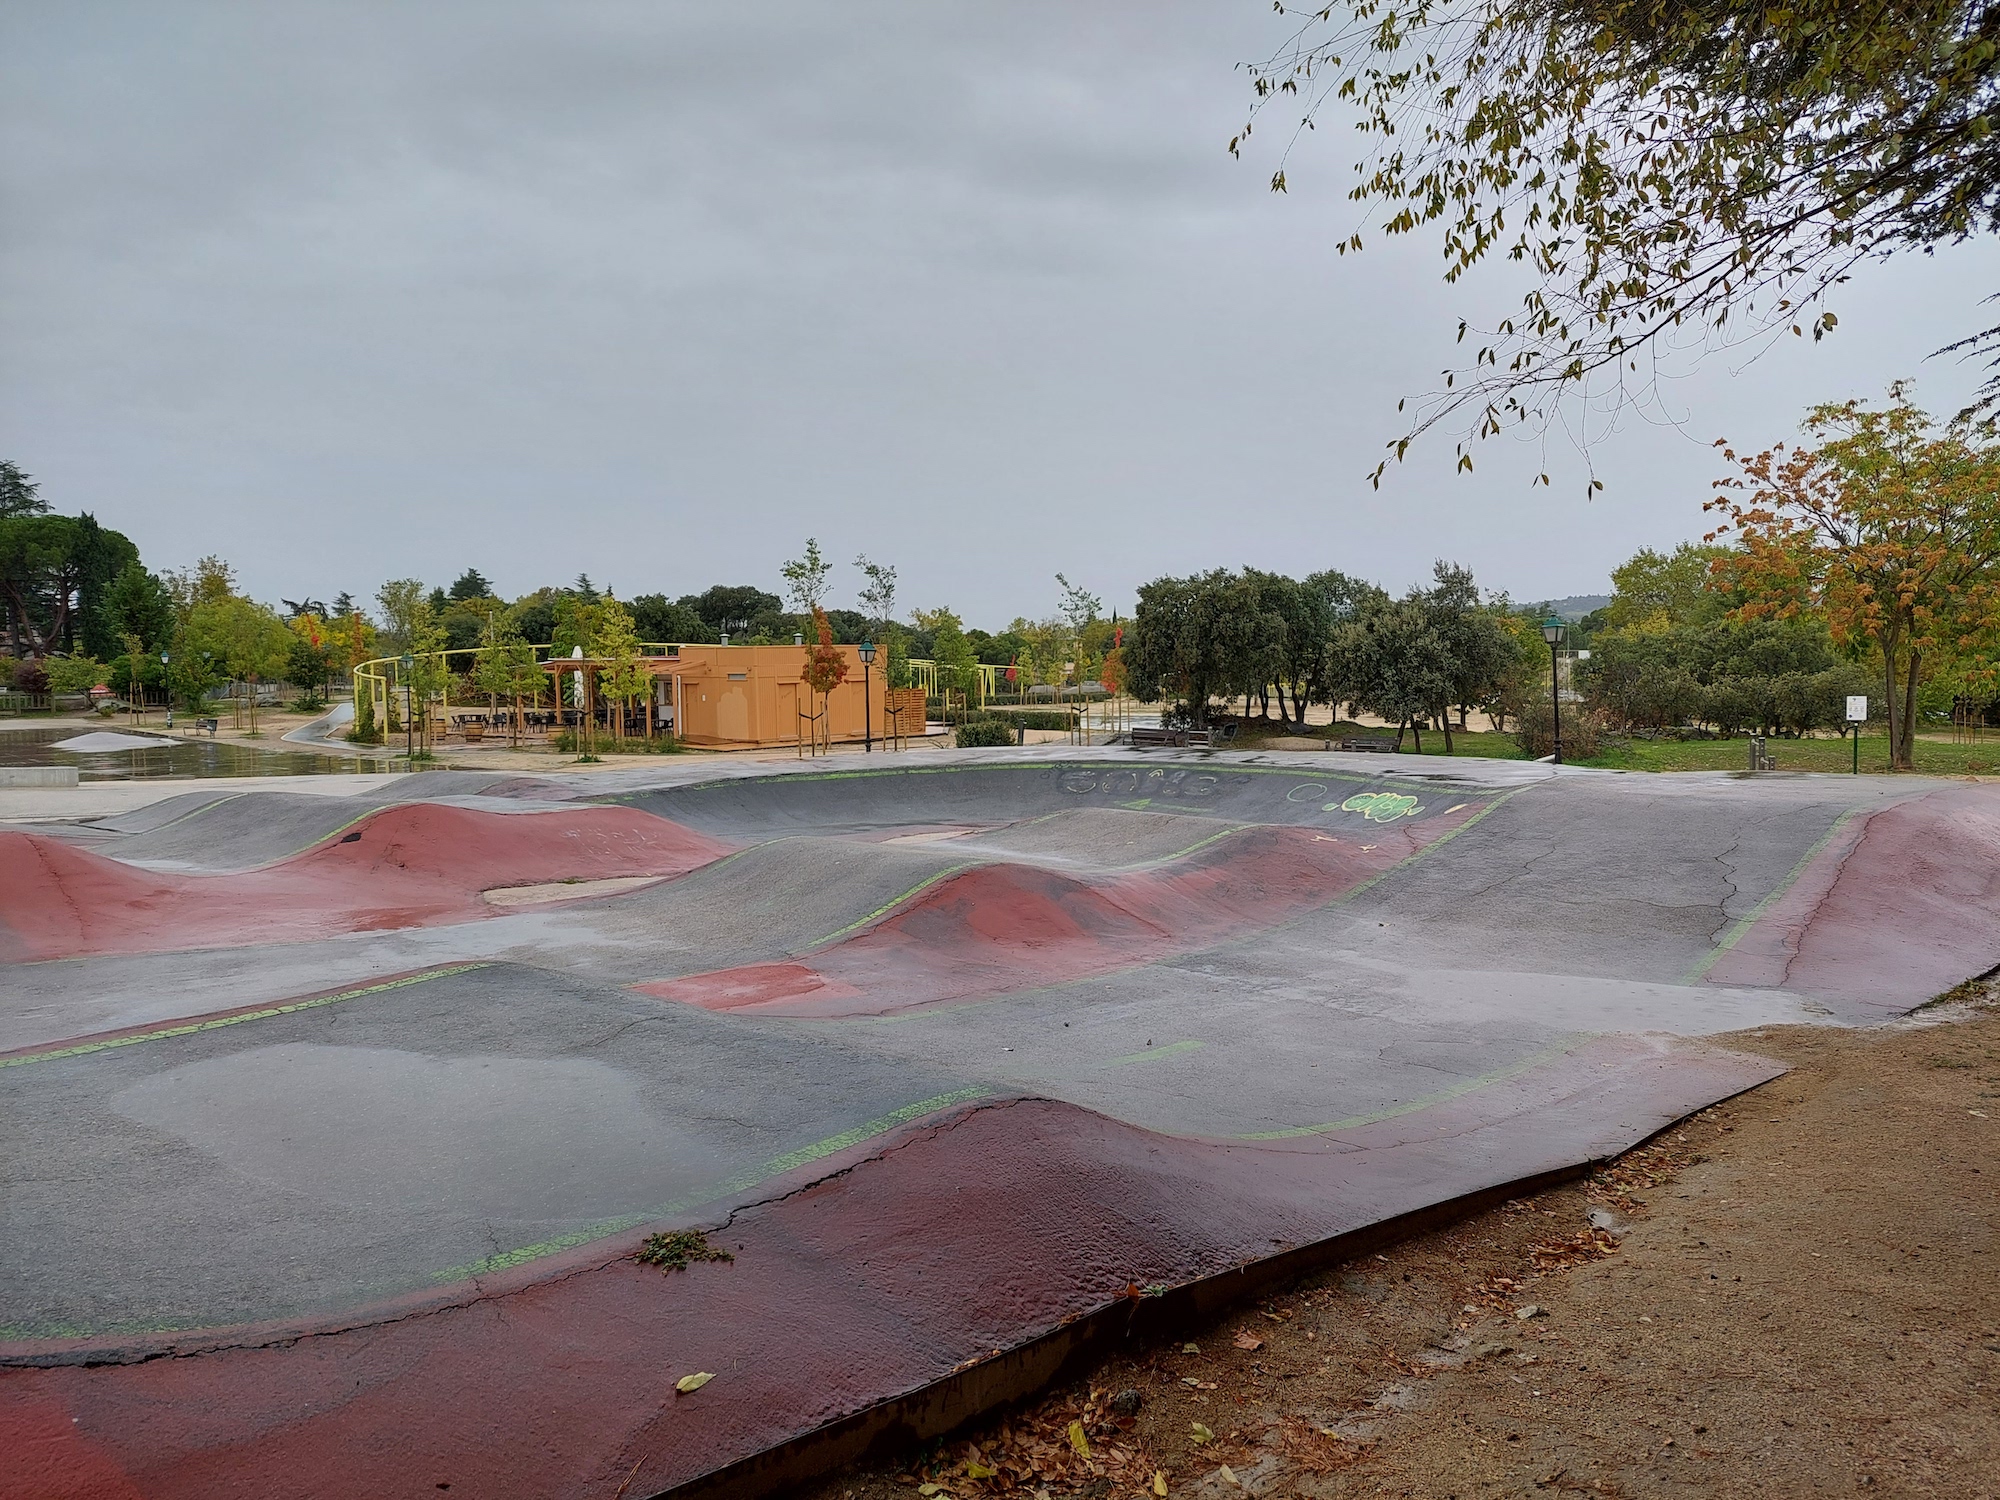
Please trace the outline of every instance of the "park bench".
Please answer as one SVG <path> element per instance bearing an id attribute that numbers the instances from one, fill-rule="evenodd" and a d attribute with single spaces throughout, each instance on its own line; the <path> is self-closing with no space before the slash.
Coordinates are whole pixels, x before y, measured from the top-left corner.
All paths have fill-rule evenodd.
<path id="1" fill-rule="evenodd" d="M 1338 743 L 1338 748 L 1343 751 L 1374 753 L 1395 753 L 1397 749 L 1395 740 L 1376 737 L 1351 737 L 1341 739 Z"/>
<path id="2" fill-rule="evenodd" d="M 1136 727 L 1130 731 L 1129 743 L 1134 748 L 1189 748 L 1212 749 L 1233 739 L 1234 725 L 1214 729 L 1194 730 Z"/>
<path id="3" fill-rule="evenodd" d="M 214 717 L 198 717 L 195 722 L 197 732 L 205 732 L 214 737 L 219 726 L 219 720 Z"/>

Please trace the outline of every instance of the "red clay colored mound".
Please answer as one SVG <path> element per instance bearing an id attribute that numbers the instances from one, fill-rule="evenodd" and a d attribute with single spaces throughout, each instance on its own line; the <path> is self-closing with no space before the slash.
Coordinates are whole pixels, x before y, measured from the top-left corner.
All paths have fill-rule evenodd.
<path id="1" fill-rule="evenodd" d="M 736 1261 L 666 1276 L 631 1259 L 640 1233 L 484 1286 L 469 1305 L 257 1347 L 225 1346 L 194 1357 L 0 1371 L 0 1433 L 39 1437 L 44 1467 L 0 1464 L 0 1500 L 41 1500 L 59 1464 L 95 1462 L 100 1494 L 183 1500 L 284 1495 L 299 1500 L 451 1493 L 499 1499 L 655 1494 L 966 1370 L 1108 1305 L 1130 1310 L 1127 1288 L 1228 1276 L 1262 1259 L 1466 1194 L 1614 1154 L 1694 1109 L 1776 1075 L 1771 1063 L 1697 1045 L 1604 1037 L 1542 1067 L 1412 1114 L 1277 1146 L 1164 1137 L 1050 1100 L 1001 1101 L 923 1123 L 762 1185 L 762 1202 L 733 1214 L 726 1237 Z M 912 1403 L 933 1429 L 1021 1391 L 1048 1371 L 1027 1361 L 970 1405 Z M 676 1397 L 677 1376 L 715 1371 L 701 1391 Z M 735 1486 L 743 1494 L 784 1482 L 780 1475 Z"/>
<path id="2" fill-rule="evenodd" d="M 824 1018 L 881 1014 L 1075 980 L 1204 948 L 1278 924 L 1356 888 L 1478 813 L 1473 806 L 1459 815 L 1336 837 L 1308 829 L 1266 826 L 1245 829 L 1167 867 L 1089 882 L 1036 866 L 998 864 L 980 867 L 931 888 L 908 906 L 863 933 L 798 963 L 746 966 L 636 987 L 643 992 L 712 1009 Z"/>
<path id="3" fill-rule="evenodd" d="M 1791 988 L 1826 1004 L 1845 1020 L 1867 1020 L 1907 1010 L 2000 963 L 2000 798 L 1985 788 L 1953 787 L 1901 802 L 1836 835 L 1793 886 L 1705 976 L 1710 984 Z"/>
<path id="4" fill-rule="evenodd" d="M 727 853 L 730 846 L 655 815 L 621 806 L 506 815 L 422 802 L 386 809 L 329 842 L 260 870 L 220 875 L 166 874 L 138 869 L 59 841 L 27 833 L 0 833 L 0 960 L 21 961 L 313 939 L 342 933 L 441 924 L 494 914 L 479 893 L 498 886 L 626 876 L 683 874 Z"/>

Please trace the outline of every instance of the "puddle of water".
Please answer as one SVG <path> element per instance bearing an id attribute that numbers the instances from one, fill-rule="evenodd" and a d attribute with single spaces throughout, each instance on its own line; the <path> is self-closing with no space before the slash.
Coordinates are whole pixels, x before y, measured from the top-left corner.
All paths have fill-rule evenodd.
<path id="1" fill-rule="evenodd" d="M 166 739 L 149 747 L 105 752 L 80 752 L 57 749 L 55 743 L 103 726 L 65 723 L 45 725 L 0 727 L 0 767 L 75 765 L 81 781 L 120 781 L 162 778 L 271 776 L 394 771 L 400 768 L 393 760 L 336 756 L 295 749 L 270 750 L 205 739 Z"/>

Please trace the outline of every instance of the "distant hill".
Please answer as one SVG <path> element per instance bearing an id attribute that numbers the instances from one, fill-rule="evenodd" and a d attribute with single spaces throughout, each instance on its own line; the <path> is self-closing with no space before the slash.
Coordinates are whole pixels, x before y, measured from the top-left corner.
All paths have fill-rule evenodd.
<path id="1" fill-rule="evenodd" d="M 1541 601 L 1531 607 L 1538 613 L 1552 614 L 1571 622 L 1579 621 L 1589 614 L 1609 604 L 1613 596 L 1599 594 L 1573 596 L 1552 600 Z"/>

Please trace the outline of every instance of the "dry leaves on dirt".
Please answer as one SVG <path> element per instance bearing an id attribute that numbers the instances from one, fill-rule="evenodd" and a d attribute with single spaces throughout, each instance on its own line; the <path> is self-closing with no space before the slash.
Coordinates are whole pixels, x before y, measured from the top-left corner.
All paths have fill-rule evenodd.
<path id="1" fill-rule="evenodd" d="M 1159 1470 L 1152 1457 L 1131 1434 L 1135 1420 L 1116 1416 L 1109 1410 L 1113 1392 L 1093 1390 L 1083 1402 L 1060 1398 L 1020 1413 L 978 1437 L 946 1444 L 902 1479 L 928 1497 L 1030 1492 L 1052 1486 L 1079 1487 L 1093 1480 L 1107 1480 L 1120 1492 L 1152 1491 Z"/>
<path id="2" fill-rule="evenodd" d="M 1349 1467 L 1366 1455 L 1373 1446 L 1373 1440 L 1350 1441 L 1301 1417 L 1283 1418 L 1265 1439 L 1278 1450 L 1291 1465 L 1308 1472 L 1322 1474 Z"/>

